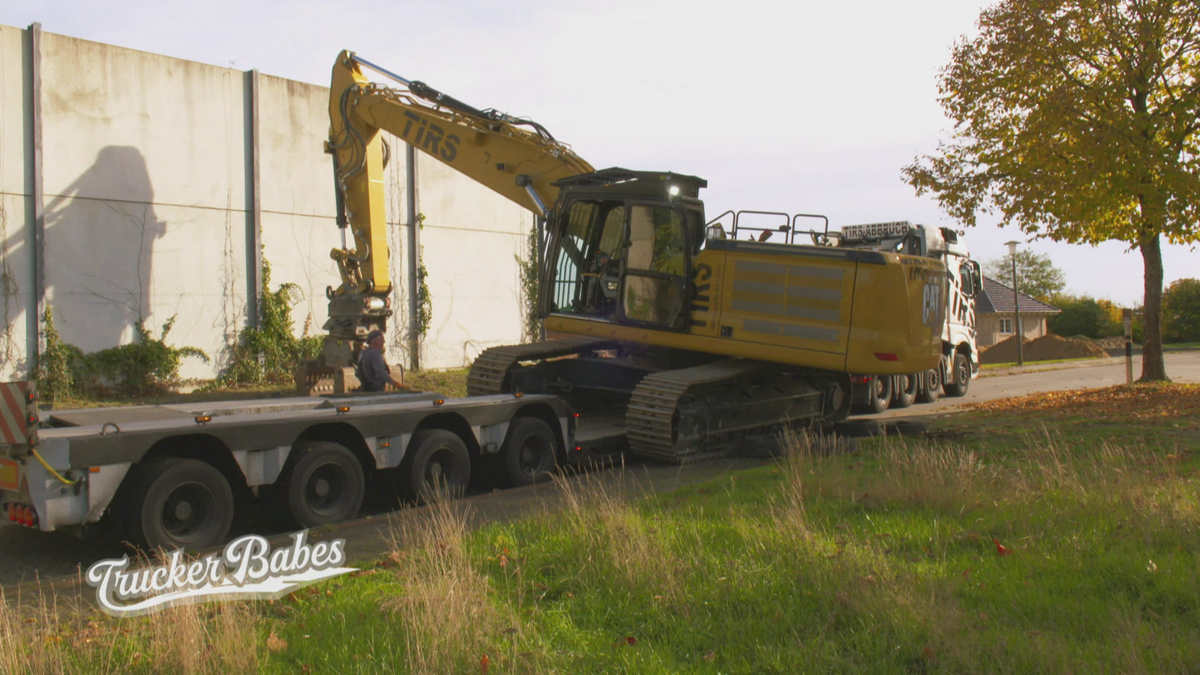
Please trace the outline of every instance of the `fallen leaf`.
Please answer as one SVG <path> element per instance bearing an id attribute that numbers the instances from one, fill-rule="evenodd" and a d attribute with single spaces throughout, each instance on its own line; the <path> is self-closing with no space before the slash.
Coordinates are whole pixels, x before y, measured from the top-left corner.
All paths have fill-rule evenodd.
<path id="1" fill-rule="evenodd" d="M 993 537 L 997 552 L 1001 556 L 1006 556 L 1011 554 L 1011 550 L 999 543 L 998 538 Z"/>
<path id="2" fill-rule="evenodd" d="M 712 650 L 708 650 L 702 657 L 705 661 L 710 662 L 714 661 L 716 657 L 716 653 Z"/>
<path id="3" fill-rule="evenodd" d="M 490 661 L 488 655 L 484 654 L 481 658 L 480 667 L 481 665 L 481 675 L 488 675 Z"/>

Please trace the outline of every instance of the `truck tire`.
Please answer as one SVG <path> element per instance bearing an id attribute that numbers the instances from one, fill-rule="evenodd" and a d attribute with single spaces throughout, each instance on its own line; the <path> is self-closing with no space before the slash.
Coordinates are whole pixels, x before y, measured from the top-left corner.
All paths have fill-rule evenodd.
<path id="1" fill-rule="evenodd" d="M 267 506 L 274 514 L 289 523 L 306 528 L 344 521 L 355 516 L 361 507 L 365 492 L 365 476 L 358 458 L 345 446 L 332 442 L 316 441 L 302 444 L 295 449 L 287 467 L 275 485 L 266 491 Z"/>
<path id="2" fill-rule="evenodd" d="M 228 534 L 234 515 L 234 499 L 229 483 L 221 472 L 209 464 L 195 460 L 170 457 L 162 457 L 151 460 L 139 469 L 125 514 L 129 537 L 135 545 L 147 550 L 179 548 L 196 552 L 223 543 Z"/>
<path id="3" fill-rule="evenodd" d="M 940 368 L 935 368 L 920 374 L 920 385 L 917 397 L 917 402 L 922 403 L 932 403 L 938 401 L 941 395 L 941 385 Z"/>
<path id="4" fill-rule="evenodd" d="M 907 408 L 914 404 L 919 388 L 919 376 L 916 374 L 894 376 L 893 383 L 894 392 L 891 402 L 891 407 L 898 408 Z"/>
<path id="5" fill-rule="evenodd" d="M 953 397 L 961 397 L 966 395 L 969 387 L 971 372 L 970 361 L 966 355 L 960 352 L 956 352 L 952 363 L 954 378 L 954 383 L 946 382 L 943 388 L 946 395 Z"/>
<path id="6" fill-rule="evenodd" d="M 471 462 L 468 450 L 461 438 L 449 431 L 437 429 L 426 429 L 415 434 L 410 442 L 409 450 L 397 471 L 397 488 L 402 500 L 411 503 L 429 503 L 442 491 L 453 497 L 461 496 L 469 483 Z"/>
<path id="7" fill-rule="evenodd" d="M 519 417 L 513 423 L 501 451 L 503 455 L 504 466 L 508 481 L 514 487 L 529 485 L 549 479 L 556 466 L 556 442 L 554 433 L 543 420 L 532 417 Z"/>
<path id="8" fill-rule="evenodd" d="M 868 398 L 866 408 L 867 412 L 877 414 L 886 411 L 889 407 L 892 397 L 892 391 L 893 389 L 891 376 L 875 376 L 869 385 Z"/>

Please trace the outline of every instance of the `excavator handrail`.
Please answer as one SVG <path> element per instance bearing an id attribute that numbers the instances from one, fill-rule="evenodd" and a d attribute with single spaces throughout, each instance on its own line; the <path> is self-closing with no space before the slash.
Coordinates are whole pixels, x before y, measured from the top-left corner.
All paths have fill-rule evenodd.
<path id="1" fill-rule="evenodd" d="M 733 215 L 729 238 L 736 240 L 738 231 L 742 230 L 754 232 L 782 232 L 786 233 L 785 244 L 795 244 L 795 234 L 804 233 L 811 235 L 814 245 L 823 245 L 828 241 L 829 233 L 829 220 L 827 216 L 818 214 L 798 213 L 793 215 L 783 212 L 752 210 L 728 210 L 706 223 L 706 230 L 727 216 Z M 777 227 L 760 227 L 738 224 L 742 215 L 757 215 L 782 216 L 786 223 Z M 820 232 L 816 230 L 797 230 L 797 221 L 802 218 L 818 218 L 824 220 L 824 230 Z"/>

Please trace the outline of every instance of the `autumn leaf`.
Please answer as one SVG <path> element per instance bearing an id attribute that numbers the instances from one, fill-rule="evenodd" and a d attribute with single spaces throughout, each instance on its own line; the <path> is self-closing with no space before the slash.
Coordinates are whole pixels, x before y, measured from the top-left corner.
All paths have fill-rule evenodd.
<path id="1" fill-rule="evenodd" d="M 489 665 L 490 661 L 489 656 L 485 654 L 481 658 L 480 664 L 481 670 L 481 675 L 488 675 L 489 669 Z"/>
<path id="2" fill-rule="evenodd" d="M 1011 550 L 1004 546 L 999 542 L 997 538 L 993 537 L 993 540 L 995 544 L 998 555 L 1002 556 L 1006 556 L 1011 554 Z"/>

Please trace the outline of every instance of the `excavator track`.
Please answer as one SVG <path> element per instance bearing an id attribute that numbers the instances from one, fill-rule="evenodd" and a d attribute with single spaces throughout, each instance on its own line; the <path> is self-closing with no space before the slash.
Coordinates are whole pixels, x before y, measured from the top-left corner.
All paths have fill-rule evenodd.
<path id="1" fill-rule="evenodd" d="M 631 450 L 637 455 L 669 462 L 685 464 L 704 460 L 723 453 L 719 451 L 705 451 L 697 445 L 698 438 L 678 438 L 676 413 L 681 399 L 688 391 L 701 386 L 741 377 L 762 367 L 761 363 L 743 360 L 724 360 L 695 367 L 650 374 L 643 379 L 634 390 L 626 412 L 626 431 Z"/>
<path id="2" fill-rule="evenodd" d="M 506 376 L 511 368 L 520 361 L 537 360 L 572 355 L 594 350 L 613 349 L 618 347 L 618 342 L 613 340 L 605 340 L 584 336 L 556 339 L 538 343 L 495 347 L 487 349 L 476 358 L 472 365 L 467 378 L 467 396 L 487 395 L 502 393 Z"/>
<path id="3" fill-rule="evenodd" d="M 631 451 L 641 457 L 679 464 L 687 464 L 726 454 L 738 439 L 750 434 L 770 433 L 787 424 L 798 423 L 812 424 L 832 419 L 845 405 L 848 382 L 840 386 L 831 375 L 789 369 L 753 360 L 731 359 L 688 368 L 653 373 L 643 378 L 634 390 L 626 410 L 626 432 Z"/>

